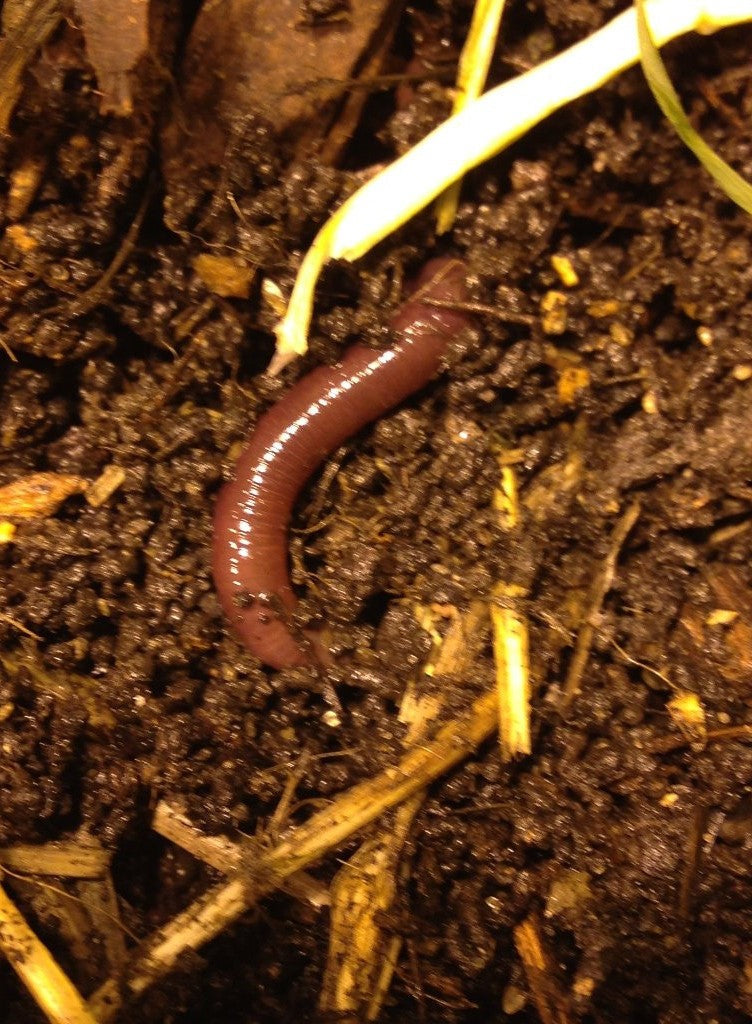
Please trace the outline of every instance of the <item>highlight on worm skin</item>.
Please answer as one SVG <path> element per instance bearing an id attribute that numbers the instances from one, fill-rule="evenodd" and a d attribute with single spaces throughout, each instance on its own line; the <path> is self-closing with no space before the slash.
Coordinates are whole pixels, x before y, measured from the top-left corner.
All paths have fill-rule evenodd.
<path id="1" fill-rule="evenodd" d="M 213 572 L 220 603 L 232 626 L 247 648 L 269 667 L 282 668 L 331 660 L 319 633 L 311 630 L 296 636 L 289 623 L 297 604 L 288 571 L 288 527 L 295 500 L 311 475 L 331 452 L 361 429 L 428 383 L 438 372 L 451 340 L 472 322 L 469 314 L 434 302 L 459 304 L 467 301 L 464 268 L 459 261 L 445 257 L 428 261 L 417 278 L 410 296 L 392 318 L 393 347 L 382 351 L 356 344 L 347 349 L 338 365 L 317 367 L 297 383 L 259 419 L 235 467 L 234 477 L 220 492 L 214 517 Z"/>

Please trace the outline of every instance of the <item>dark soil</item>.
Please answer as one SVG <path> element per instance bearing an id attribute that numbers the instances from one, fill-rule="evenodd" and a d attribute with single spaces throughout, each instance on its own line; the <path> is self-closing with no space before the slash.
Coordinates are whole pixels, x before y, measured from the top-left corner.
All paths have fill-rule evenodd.
<path id="1" fill-rule="evenodd" d="M 752 300 L 751 221 L 724 198 L 663 121 L 636 69 L 557 115 L 468 179 L 452 236 L 437 243 L 427 212 L 354 266 L 330 266 L 319 285 L 310 354 L 273 380 L 265 377 L 276 313 L 261 294 L 265 278 L 287 291 L 314 232 L 370 166 L 422 136 L 449 108 L 439 71 L 395 97 L 394 86 L 374 91 L 335 167 L 301 151 L 256 110 L 221 107 L 222 160 L 199 160 L 184 76 L 211 72 L 182 60 L 191 27 L 183 4 L 153 3 L 151 53 L 136 68 L 132 117 L 103 114 L 79 33 L 68 23 L 29 66 L 1 156 L 5 181 L 1 259 L 0 486 L 39 470 L 95 480 L 107 466 L 123 470 L 123 482 L 98 508 L 76 493 L 45 518 L 17 519 L 14 539 L 0 547 L 0 844 L 43 843 L 88 831 L 109 851 L 123 923 L 143 940 L 221 877 L 151 830 L 153 807 L 165 798 L 204 832 L 253 837 L 264 833 L 304 752 L 306 757 L 283 828 L 402 757 L 401 697 L 431 650 L 416 605 L 465 610 L 503 581 L 523 588 L 531 642 L 533 754 L 505 764 L 494 741 L 432 788 L 410 831 L 395 902 L 380 923 L 404 944 L 381 1022 L 639 1022 L 746 1021 L 752 1011 L 750 848 L 752 841 L 752 730 Z M 337 666 L 325 681 L 313 669 L 267 671 L 228 632 L 211 586 L 211 505 L 254 421 L 295 379 L 357 338 L 383 346 L 402 282 L 435 251 L 459 254 L 481 313 L 477 334 L 452 351 L 445 374 L 421 394 L 368 429 L 331 460 L 299 502 L 291 548 L 303 615 L 330 623 Z M 328 914 L 284 893 L 268 899 L 121 1012 L 123 1021 L 261 1023 L 315 1020 L 328 944 Z M 752 179 L 747 30 L 673 43 L 666 56 L 694 121 L 722 155 Z M 510 3 L 494 83 L 591 32 L 626 4 L 520 0 Z M 385 71 L 401 71 L 440 38 L 456 58 L 470 9 L 445 2 L 399 22 Z M 30 903 L 29 890 L 7 875 L 4 884 L 87 996 L 108 976 L 101 947 L 84 963 Z M 494 684 L 490 625 L 485 625 L 471 672 L 443 683 L 448 715 Z M 493 505 L 501 452 L 514 453 L 523 521 L 509 539 Z M 616 522 L 637 499 L 640 509 L 599 608 L 588 605 L 592 581 L 604 568 Z M 9 967 L 0 965 L 0 999 L 10 1024 L 41 1019 Z M 561 703 L 576 638 L 588 615 L 595 632 L 577 698 Z M 514 928 L 533 921 L 550 964 L 537 980 L 522 965 Z M 253 272 L 247 299 L 212 282 L 200 255 Z M 324 887 L 357 847 L 354 840 L 310 870 Z M 690 729 L 670 702 L 695 693 L 706 720 Z M 565 288 L 550 257 L 569 256 L 580 282 Z M 42 168 L 24 206 L 13 194 L 29 166 Z M 547 311 L 551 291 L 566 295 L 559 322 Z M 338 725 L 329 713 L 331 686 L 343 705 Z M 120 250 L 123 264 L 101 279 Z"/>

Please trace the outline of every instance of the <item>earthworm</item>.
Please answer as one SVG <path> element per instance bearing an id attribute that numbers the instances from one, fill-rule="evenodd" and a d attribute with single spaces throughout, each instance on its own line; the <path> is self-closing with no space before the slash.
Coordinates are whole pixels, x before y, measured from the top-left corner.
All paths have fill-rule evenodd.
<path id="1" fill-rule="evenodd" d="M 225 614 L 247 648 L 269 667 L 280 668 L 332 661 L 317 632 L 307 631 L 301 641 L 293 635 L 286 620 L 297 604 L 288 573 L 288 526 L 295 499 L 313 472 L 332 451 L 366 425 L 425 385 L 437 372 L 451 340 L 471 322 L 468 314 L 429 302 L 466 302 L 464 271 L 460 262 L 446 257 L 429 261 L 419 275 L 412 294 L 390 322 L 395 343 L 383 352 L 358 344 L 349 347 L 338 365 L 313 369 L 259 419 L 235 467 L 235 477 L 221 490 L 215 511 L 213 545 L 213 570 L 216 589 Z"/>

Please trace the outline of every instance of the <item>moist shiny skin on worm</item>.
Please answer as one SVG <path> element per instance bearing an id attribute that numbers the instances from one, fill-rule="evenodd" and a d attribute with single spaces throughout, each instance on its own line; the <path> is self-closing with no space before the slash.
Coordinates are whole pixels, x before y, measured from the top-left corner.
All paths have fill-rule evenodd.
<path id="1" fill-rule="evenodd" d="M 439 370 L 450 341 L 472 321 L 466 312 L 428 304 L 436 300 L 449 303 L 467 301 L 464 268 L 458 261 L 445 257 L 429 261 L 418 275 L 412 294 L 392 318 L 393 347 L 380 351 L 358 344 L 347 349 L 338 365 L 313 369 L 259 419 L 236 465 L 233 479 L 221 490 L 215 511 L 213 545 L 213 572 L 219 599 L 230 623 L 248 649 L 267 665 L 279 669 L 328 659 L 319 635 L 310 630 L 303 639 L 295 636 L 286 620 L 298 604 L 290 582 L 288 564 L 288 527 L 294 504 L 305 483 L 329 454 L 355 433 L 428 383 Z"/>

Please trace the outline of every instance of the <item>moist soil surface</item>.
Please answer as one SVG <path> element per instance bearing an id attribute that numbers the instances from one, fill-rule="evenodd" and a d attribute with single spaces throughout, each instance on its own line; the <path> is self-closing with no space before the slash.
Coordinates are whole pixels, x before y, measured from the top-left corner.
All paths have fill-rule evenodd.
<path id="1" fill-rule="evenodd" d="M 380 163 L 396 156 L 448 114 L 450 74 L 471 16 L 464 3 L 427 5 L 394 18 L 356 113 L 335 89 L 304 133 L 294 110 L 283 128 L 225 84 L 249 77 L 241 37 L 219 69 L 210 13 L 166 2 L 152 4 L 149 49 L 113 100 L 88 62 L 76 17 L 57 24 L 29 58 L 2 152 L 5 184 L 1 262 L 0 486 L 45 473 L 46 508 L 31 494 L 33 517 L 4 497 L 0 575 L 0 864 L 23 844 L 86 843 L 103 852 L 109 912 L 93 906 L 82 881 L 17 866 L 2 884 L 87 998 L 110 976 L 132 977 L 145 940 L 226 876 L 155 829 L 155 811 L 168 805 L 204 836 L 230 838 L 250 893 L 258 856 L 352 787 L 374 777 L 496 685 L 491 605 L 528 624 L 531 686 L 531 752 L 509 759 L 494 734 L 423 793 L 393 857 L 390 893 L 374 917 L 373 958 L 398 949 L 395 971 L 377 1019 L 384 1022 L 742 1022 L 752 1013 L 751 917 L 752 775 L 752 401 L 751 221 L 722 195 L 662 119 L 638 69 L 566 109 L 466 179 L 454 229 L 437 241 L 429 210 L 354 265 L 330 265 L 319 283 L 310 352 L 273 379 L 266 375 L 279 308 L 269 283 L 287 296 L 302 255 L 325 218 Z M 267 670 L 228 630 L 210 578 L 213 503 L 255 421 L 299 378 L 356 340 L 384 348 L 404 284 L 430 256 L 449 252 L 464 263 L 475 312 L 435 382 L 344 445 L 311 480 L 296 506 L 289 552 L 301 608 L 290 628 L 325 624 L 335 661 L 330 669 Z M 277 1022 L 367 1018 L 332 995 L 330 884 L 376 826 L 394 835 L 390 815 L 311 862 L 303 879 L 265 897 L 135 997 L 126 983 L 120 1019 L 139 1022 Z M 750 178 L 748 31 L 674 42 L 665 57 L 694 123 L 725 158 Z M 594 3 L 510 2 L 490 80 L 499 83 L 597 29 L 627 5 L 616 0 Z M 7 962 L 0 965 L 0 1001 L 9 1024 L 43 1019 Z M 294 34 L 329 32 L 358 13 L 348 6 L 304 4 Z M 441 638 L 460 636 L 461 653 L 441 668 Z M 428 726 L 410 725 L 414 705 L 438 709 Z M 358 52 L 343 62 L 342 78 L 358 73 Z"/>

